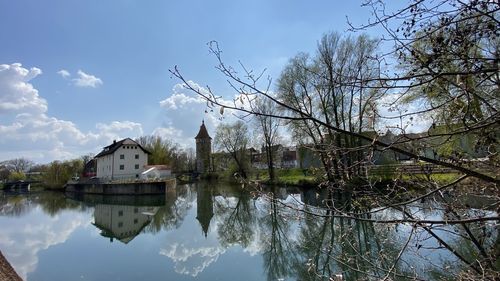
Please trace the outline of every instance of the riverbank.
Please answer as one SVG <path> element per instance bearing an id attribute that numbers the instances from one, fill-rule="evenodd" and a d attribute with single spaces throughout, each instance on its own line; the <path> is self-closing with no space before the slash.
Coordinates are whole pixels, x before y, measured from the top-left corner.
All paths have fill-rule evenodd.
<path id="1" fill-rule="evenodd" d="M 142 181 L 118 181 L 102 182 L 97 179 L 96 180 L 76 181 L 71 181 L 66 184 L 65 191 L 71 193 L 105 194 L 108 195 L 144 195 L 165 194 L 166 188 L 171 187 L 176 185 L 176 178 L 171 179 L 167 179 L 151 181 L 150 180 Z"/>
<path id="2" fill-rule="evenodd" d="M 0 252 L 0 281 L 22 281 L 22 279 L 16 272 L 8 261 L 3 255 L 1 251 Z"/>

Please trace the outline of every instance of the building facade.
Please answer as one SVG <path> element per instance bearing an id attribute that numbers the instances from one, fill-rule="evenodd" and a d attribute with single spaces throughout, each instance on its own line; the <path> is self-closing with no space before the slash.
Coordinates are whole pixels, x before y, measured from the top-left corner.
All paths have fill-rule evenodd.
<path id="1" fill-rule="evenodd" d="M 96 162 L 96 176 L 101 179 L 105 179 L 110 180 L 115 179 L 138 178 L 143 170 L 145 165 L 147 165 L 149 152 L 136 142 L 129 138 L 127 138 L 120 141 L 115 141 L 110 145 L 105 147 L 99 154 L 95 156 Z"/>
<path id="2" fill-rule="evenodd" d="M 195 139 L 196 143 L 196 171 L 200 173 L 208 173 L 211 169 L 211 142 L 212 138 L 210 137 L 206 128 L 203 120 L 200 129 Z"/>

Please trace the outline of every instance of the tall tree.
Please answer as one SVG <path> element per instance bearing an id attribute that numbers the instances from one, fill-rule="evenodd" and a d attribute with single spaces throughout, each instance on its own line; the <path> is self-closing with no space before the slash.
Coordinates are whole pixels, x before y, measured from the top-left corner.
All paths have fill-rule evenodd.
<path id="1" fill-rule="evenodd" d="M 142 136 L 135 140 L 146 149 L 151 152 L 148 158 L 148 164 L 153 165 L 159 165 L 161 164 L 174 166 L 174 162 L 175 156 L 178 152 L 178 146 L 171 141 L 164 139 L 159 136 L 152 135 L 148 136 Z M 176 167 L 170 167 L 174 169 Z"/>
<path id="2" fill-rule="evenodd" d="M 214 141 L 215 146 L 220 150 L 229 154 L 236 165 L 237 169 L 237 173 L 243 178 L 247 178 L 248 174 L 249 164 L 248 165 L 247 147 L 249 139 L 248 127 L 243 121 L 239 120 L 232 124 L 222 124 L 217 127 L 217 129 Z"/>
<path id="3" fill-rule="evenodd" d="M 278 144 L 279 136 L 279 132 L 278 130 L 281 124 L 280 119 L 273 118 L 270 116 L 278 114 L 279 108 L 276 104 L 262 97 L 262 98 L 256 100 L 252 106 L 254 106 L 254 110 L 257 114 L 255 116 L 254 123 L 258 130 L 258 135 L 262 136 L 261 141 L 265 150 L 268 172 L 270 181 L 275 181 L 275 162 L 277 151 L 274 147 Z"/>
<path id="4" fill-rule="evenodd" d="M 348 180 L 361 172 L 360 166 L 367 161 L 360 152 L 366 144 L 348 134 L 340 134 L 330 127 L 336 127 L 348 132 L 360 134 L 367 130 L 373 130 L 373 117 L 375 109 L 375 101 L 380 95 L 380 91 L 373 90 L 375 83 L 369 81 L 379 75 L 378 65 L 374 59 L 376 47 L 376 42 L 364 35 L 354 38 L 349 37 L 343 38 L 339 33 L 331 33 L 323 36 L 318 45 L 317 54 L 313 57 L 307 54 L 302 53 L 293 58 L 285 68 L 278 81 L 278 90 L 281 101 L 287 105 L 287 112 L 292 116 L 302 120 L 292 122 L 292 126 L 298 135 L 300 130 L 307 135 L 314 145 L 314 148 L 319 154 L 329 180 L 337 179 Z"/>

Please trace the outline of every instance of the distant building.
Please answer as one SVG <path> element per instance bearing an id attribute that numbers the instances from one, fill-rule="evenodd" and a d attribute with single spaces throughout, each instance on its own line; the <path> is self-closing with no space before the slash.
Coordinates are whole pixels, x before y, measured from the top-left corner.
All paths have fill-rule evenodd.
<path id="1" fill-rule="evenodd" d="M 282 154 L 281 164 L 281 168 L 297 168 L 298 166 L 297 156 L 297 152 L 295 148 L 289 147 L 283 149 Z"/>
<path id="2" fill-rule="evenodd" d="M 95 156 L 96 164 L 96 177 L 103 179 L 114 179 L 135 178 L 139 178 L 139 176 L 143 170 L 144 166 L 147 165 L 149 152 L 136 142 L 129 138 L 127 138 L 120 141 L 115 141 L 110 145 L 105 147 L 100 153 Z"/>
<path id="3" fill-rule="evenodd" d="M 211 142 L 212 138 L 210 137 L 206 128 L 203 120 L 198 133 L 195 138 L 196 142 L 196 171 L 200 173 L 206 173 L 210 171 L 211 163 Z"/>
<path id="4" fill-rule="evenodd" d="M 95 177 L 96 175 L 96 160 L 95 158 L 90 160 L 84 165 L 84 170 L 82 174 L 82 177 L 88 178 Z"/>

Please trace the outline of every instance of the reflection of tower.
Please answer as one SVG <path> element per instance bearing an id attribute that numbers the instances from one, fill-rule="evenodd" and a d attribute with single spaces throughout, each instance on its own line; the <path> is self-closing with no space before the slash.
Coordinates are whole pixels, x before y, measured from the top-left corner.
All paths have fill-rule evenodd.
<path id="1" fill-rule="evenodd" d="M 200 129 L 195 139 L 196 141 L 196 171 L 200 173 L 204 173 L 208 172 L 210 168 L 211 150 L 211 142 L 212 138 L 210 137 L 206 128 L 203 120 Z"/>
<path id="2" fill-rule="evenodd" d="M 101 235 L 110 238 L 111 243 L 114 237 L 115 238 L 126 244 L 136 237 L 142 230 L 146 226 L 151 222 L 152 218 L 159 209 L 156 207 L 142 207 L 119 205 L 111 205 L 99 204 L 95 207 L 94 214 L 94 225 L 101 230 Z"/>
<path id="3" fill-rule="evenodd" d="M 203 233 L 206 238 L 207 236 L 210 222 L 214 214 L 213 211 L 213 198 L 212 189 L 208 186 L 197 185 L 197 216 L 196 218 L 199 222 L 202 228 Z"/>

